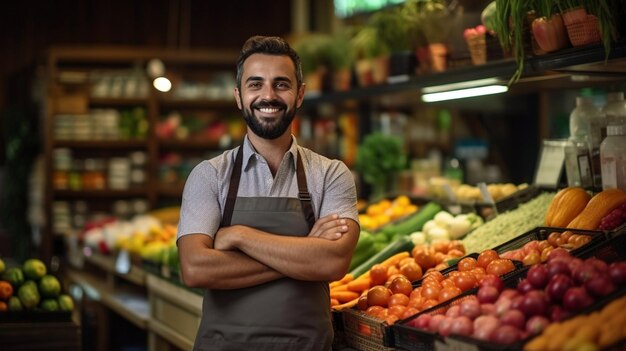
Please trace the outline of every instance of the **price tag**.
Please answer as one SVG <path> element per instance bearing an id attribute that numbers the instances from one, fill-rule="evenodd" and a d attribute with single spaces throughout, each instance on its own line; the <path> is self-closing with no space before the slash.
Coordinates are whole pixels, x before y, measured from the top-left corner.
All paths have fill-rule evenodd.
<path id="1" fill-rule="evenodd" d="M 493 210 L 493 216 L 497 216 L 498 214 L 497 205 L 496 207 L 495 202 L 492 197 L 488 190 L 486 183 L 482 182 L 477 184 L 478 187 L 481 193 L 483 200 L 484 203 L 490 204 Z"/>
<path id="2" fill-rule="evenodd" d="M 454 192 L 451 187 L 448 183 L 442 185 L 442 187 L 447 197 L 450 204 L 448 206 L 448 210 L 451 214 L 456 215 L 460 214 L 461 212 L 461 207 L 458 203 L 458 200 Z"/>
<path id="3" fill-rule="evenodd" d="M 131 266 L 130 256 L 127 250 L 121 250 L 118 254 L 116 258 L 115 265 L 115 271 L 120 274 L 127 274 L 130 272 Z"/>
<path id="4" fill-rule="evenodd" d="M 539 186 L 552 188 L 556 189 L 558 187 L 562 172 L 565 159 L 565 148 L 567 144 L 567 140 L 544 140 L 542 147 L 539 161 L 535 175 L 535 179 L 534 183 Z"/>

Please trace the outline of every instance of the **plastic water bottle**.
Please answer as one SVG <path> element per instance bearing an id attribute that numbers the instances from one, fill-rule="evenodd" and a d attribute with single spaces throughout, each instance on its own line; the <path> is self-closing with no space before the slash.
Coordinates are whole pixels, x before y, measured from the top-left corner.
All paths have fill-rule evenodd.
<path id="1" fill-rule="evenodd" d="M 606 104 L 602 107 L 601 111 L 605 116 L 607 125 L 622 125 L 626 124 L 626 102 L 624 99 L 624 92 L 612 92 L 607 94 L 606 100 Z M 605 127 L 602 139 L 607 136 Z"/>
<path id="2" fill-rule="evenodd" d="M 602 189 L 618 188 L 626 192 L 626 125 L 621 125 L 611 125 L 607 126 L 607 136 L 601 145 L 600 149 L 601 157 L 602 179 Z"/>

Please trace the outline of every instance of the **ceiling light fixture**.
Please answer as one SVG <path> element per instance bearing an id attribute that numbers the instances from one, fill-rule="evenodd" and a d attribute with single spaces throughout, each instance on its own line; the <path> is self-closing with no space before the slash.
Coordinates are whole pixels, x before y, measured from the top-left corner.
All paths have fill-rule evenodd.
<path id="1" fill-rule="evenodd" d="M 436 102 L 449 100 L 466 98 L 480 96 L 503 93 L 508 91 L 508 87 L 505 85 L 488 85 L 484 86 L 462 89 L 445 91 L 438 92 L 426 93 L 422 95 L 422 101 L 427 102 Z"/>

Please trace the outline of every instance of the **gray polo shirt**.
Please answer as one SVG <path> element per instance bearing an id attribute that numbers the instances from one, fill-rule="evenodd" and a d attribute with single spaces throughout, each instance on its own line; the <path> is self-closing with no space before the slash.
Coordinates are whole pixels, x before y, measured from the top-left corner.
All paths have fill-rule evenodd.
<path id="1" fill-rule="evenodd" d="M 312 198 L 312 206 L 316 219 L 331 214 L 336 214 L 343 218 L 350 218 L 358 222 L 356 187 L 352 173 L 342 161 L 329 159 L 303 147 L 298 146 L 295 137 L 290 148 L 283 159 L 274 178 L 271 173 L 268 165 L 264 158 L 256 152 L 246 136 L 243 145 L 243 161 L 238 197 L 297 197 L 298 191 L 296 175 L 296 158 L 298 149 L 302 155 L 307 181 L 307 186 Z M 214 236 L 219 227 L 226 200 L 231 174 L 238 148 L 237 147 L 209 160 L 204 161 L 194 167 L 187 180 L 184 188 L 177 235 L 177 239 L 186 234 L 199 233 Z"/>

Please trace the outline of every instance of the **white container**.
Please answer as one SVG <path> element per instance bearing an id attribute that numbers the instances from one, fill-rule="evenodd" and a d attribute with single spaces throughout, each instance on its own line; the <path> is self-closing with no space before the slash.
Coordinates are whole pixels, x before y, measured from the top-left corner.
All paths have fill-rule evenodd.
<path id="1" fill-rule="evenodd" d="M 626 124 L 626 100 L 624 100 L 624 92 L 612 92 L 607 94 L 607 101 L 605 105 L 600 111 L 605 115 L 607 125 L 621 125 Z M 603 136 L 606 137 L 606 132 Z"/>
<path id="2" fill-rule="evenodd" d="M 570 136 L 578 141 L 587 142 L 588 146 L 588 159 L 591 173 L 590 174 L 591 183 L 589 186 L 599 190 L 602 185 L 599 147 L 602 140 L 602 130 L 606 125 L 606 119 L 599 109 L 594 106 L 592 97 L 580 96 L 576 98 L 576 106 L 570 115 Z M 581 158 L 579 150 L 579 167 L 581 174 L 581 181 L 585 187 L 584 167 L 580 165 Z"/>
<path id="3" fill-rule="evenodd" d="M 600 146 L 602 177 L 602 187 L 604 190 L 612 188 L 618 188 L 626 192 L 626 125 L 609 125 L 607 128 L 607 136 Z"/>

